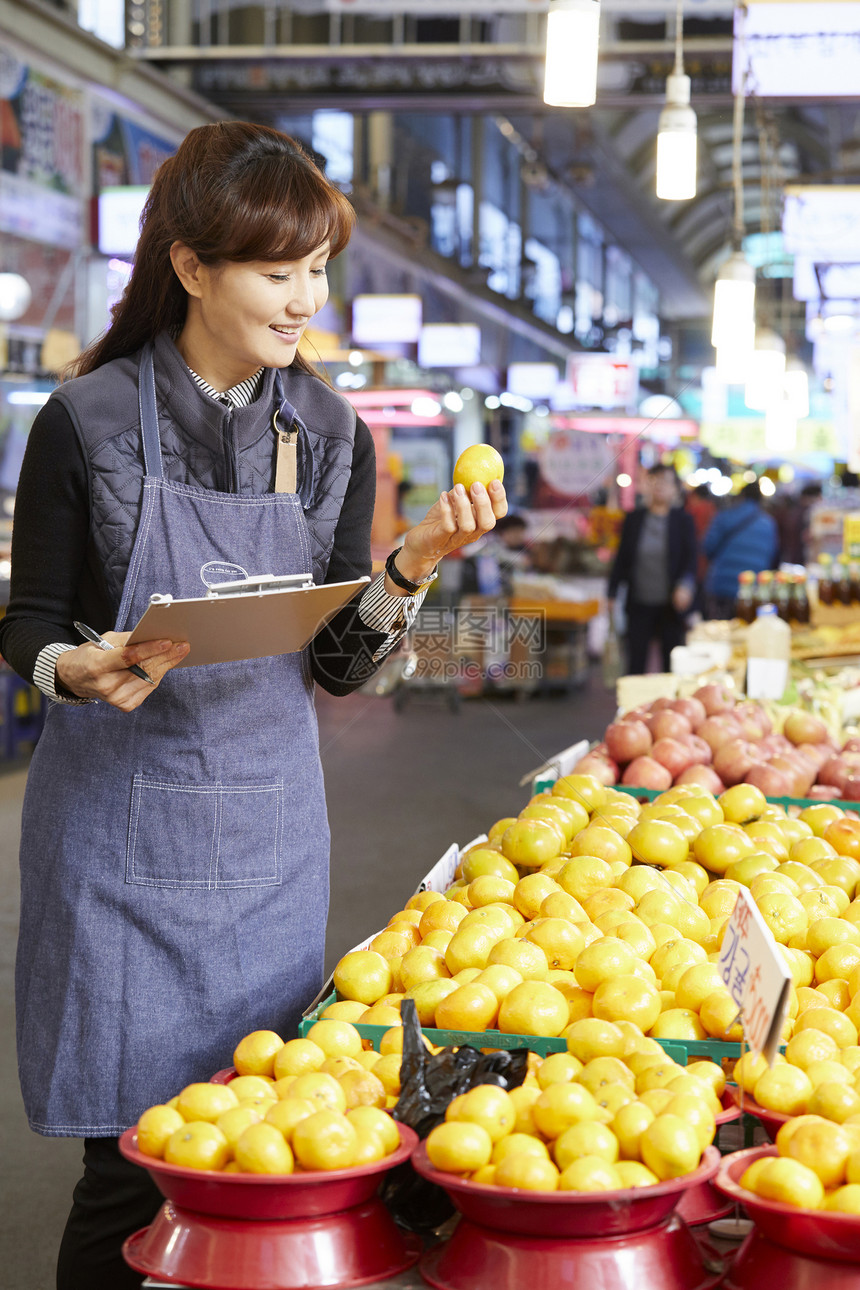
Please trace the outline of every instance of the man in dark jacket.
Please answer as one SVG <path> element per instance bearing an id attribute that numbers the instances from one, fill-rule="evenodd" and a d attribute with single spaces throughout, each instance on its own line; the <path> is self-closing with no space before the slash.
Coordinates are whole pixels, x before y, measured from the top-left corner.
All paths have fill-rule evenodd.
<path id="1" fill-rule="evenodd" d="M 746 484 L 741 491 L 736 504 L 716 516 L 704 537 L 703 548 L 709 561 L 706 583 L 707 617 L 724 619 L 733 617 L 739 572 L 749 570 L 757 572 L 775 568 L 779 553 L 779 535 L 776 522 L 763 508 L 759 481 Z"/>
<path id="2" fill-rule="evenodd" d="M 650 644 L 655 638 L 660 642 L 663 670 L 670 671 L 670 650 L 686 641 L 686 616 L 692 604 L 696 580 L 697 545 L 693 518 L 679 503 L 677 478 L 671 466 L 655 465 L 648 473 L 645 488 L 645 504 L 625 517 L 618 549 L 609 578 L 608 595 L 610 616 L 619 587 L 626 586 L 627 648 L 629 674 L 645 673 Z"/>

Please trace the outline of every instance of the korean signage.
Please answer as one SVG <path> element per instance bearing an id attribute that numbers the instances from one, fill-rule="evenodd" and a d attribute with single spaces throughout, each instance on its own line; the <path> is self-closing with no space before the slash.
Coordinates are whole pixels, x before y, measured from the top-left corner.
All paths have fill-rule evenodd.
<path id="1" fill-rule="evenodd" d="M 21 61 L 7 48 L 0 49 L 0 139 L 0 231 L 70 249 L 81 245 L 84 232 L 84 199 L 86 182 L 84 104 L 82 92 L 57 82 Z"/>
<path id="2" fill-rule="evenodd" d="M 771 1064 L 780 1043 L 782 1027 L 789 1003 L 791 974 L 770 931 L 747 889 L 741 887 L 733 911 L 725 930 L 718 965 L 721 976 L 739 1012 L 747 1044 L 754 1053 L 762 1053 Z"/>
<path id="3" fill-rule="evenodd" d="M 570 407 L 610 409 L 631 407 L 636 403 L 638 392 L 638 370 L 631 361 L 618 358 L 611 354 L 593 353 L 571 353 L 567 361 L 566 383 L 570 388 L 572 396 Z"/>
<path id="4" fill-rule="evenodd" d="M 554 430 L 539 454 L 539 468 L 541 476 L 561 496 L 575 497 L 586 493 L 603 479 L 614 465 L 614 452 L 604 436 L 573 430 Z"/>

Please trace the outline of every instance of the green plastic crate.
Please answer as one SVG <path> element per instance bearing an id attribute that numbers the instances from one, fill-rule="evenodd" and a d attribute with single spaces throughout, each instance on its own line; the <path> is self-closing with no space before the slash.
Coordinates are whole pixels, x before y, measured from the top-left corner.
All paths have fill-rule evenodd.
<path id="1" fill-rule="evenodd" d="M 553 1052 L 566 1051 L 566 1041 L 562 1038 L 519 1035 L 490 1030 L 477 1032 L 443 1030 L 428 1027 L 422 1029 L 424 1035 L 433 1045 L 442 1047 L 467 1045 L 481 1049 L 514 1049 L 525 1047 L 544 1056 Z M 741 1049 L 739 1044 L 710 1040 L 685 1040 L 667 1039 L 658 1041 L 670 1057 L 681 1065 L 686 1065 L 690 1057 L 707 1057 L 719 1063 L 724 1058 L 739 1058 Z M 299 1036 L 304 1038 L 326 1008 L 336 1001 L 336 992 L 326 997 L 313 1012 L 302 1018 L 299 1028 Z M 357 1031 L 377 1049 L 388 1027 L 358 1023 L 352 1023 Z"/>

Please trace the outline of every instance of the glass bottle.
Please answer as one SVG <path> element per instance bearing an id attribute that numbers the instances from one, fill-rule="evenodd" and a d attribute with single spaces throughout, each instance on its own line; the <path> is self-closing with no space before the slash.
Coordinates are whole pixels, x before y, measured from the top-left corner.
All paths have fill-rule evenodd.
<path id="1" fill-rule="evenodd" d="M 834 604 L 834 591 L 832 569 L 832 557 L 829 553 L 823 552 L 818 557 L 819 574 L 818 579 L 818 599 L 821 604 L 830 605 Z"/>
<path id="2" fill-rule="evenodd" d="M 841 554 L 837 557 L 834 581 L 834 598 L 837 603 L 846 606 L 851 604 L 852 593 L 848 555 Z"/>
<path id="3" fill-rule="evenodd" d="M 764 570 L 757 573 L 756 602 L 756 606 L 759 608 L 763 606 L 774 604 L 773 577 L 772 571 L 768 570 Z"/>
<path id="4" fill-rule="evenodd" d="M 779 618 L 788 624 L 790 620 L 790 606 L 791 588 L 788 576 L 785 572 L 779 571 L 774 576 L 774 600 Z"/>
<path id="5" fill-rule="evenodd" d="M 735 617 L 748 624 L 753 622 L 756 614 L 755 591 L 755 573 L 751 571 L 743 571 L 738 576 L 738 584 L 735 605 Z"/>
<path id="6" fill-rule="evenodd" d="M 806 573 L 793 575 L 790 613 L 791 619 L 801 625 L 810 623 L 810 608 L 808 594 Z"/>

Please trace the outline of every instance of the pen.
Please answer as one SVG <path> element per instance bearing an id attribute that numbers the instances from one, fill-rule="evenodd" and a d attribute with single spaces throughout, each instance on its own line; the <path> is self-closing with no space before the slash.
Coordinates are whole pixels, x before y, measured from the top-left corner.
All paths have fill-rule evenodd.
<path id="1" fill-rule="evenodd" d="M 78 621 L 74 621 L 73 625 L 78 632 L 89 641 L 95 644 L 102 650 L 111 650 L 115 648 L 93 629 Z M 127 667 L 133 674 L 151 685 L 155 684 L 151 677 L 137 663 Z"/>

